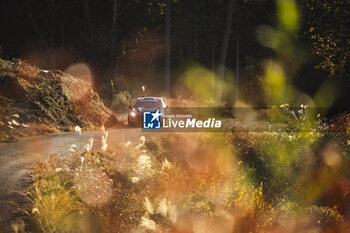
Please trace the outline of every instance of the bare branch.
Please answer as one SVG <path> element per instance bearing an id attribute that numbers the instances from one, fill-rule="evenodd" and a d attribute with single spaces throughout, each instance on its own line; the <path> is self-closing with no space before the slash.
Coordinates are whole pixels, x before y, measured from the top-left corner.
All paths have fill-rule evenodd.
<path id="1" fill-rule="evenodd" d="M 129 6 L 135 2 L 137 1 L 135 0 L 133 0 L 130 2 L 120 10 L 119 15 L 120 16 Z"/>

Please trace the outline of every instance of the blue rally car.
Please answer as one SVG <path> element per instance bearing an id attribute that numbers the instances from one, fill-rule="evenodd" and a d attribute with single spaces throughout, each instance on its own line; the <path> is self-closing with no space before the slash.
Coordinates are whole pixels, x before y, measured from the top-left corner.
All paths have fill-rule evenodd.
<path id="1" fill-rule="evenodd" d="M 144 111 L 145 112 L 154 112 L 158 110 L 162 113 L 166 107 L 167 107 L 165 103 L 164 98 L 160 97 L 138 97 L 136 101 L 133 108 L 129 110 L 128 119 L 128 125 L 131 126 L 141 126 L 142 119 Z"/>

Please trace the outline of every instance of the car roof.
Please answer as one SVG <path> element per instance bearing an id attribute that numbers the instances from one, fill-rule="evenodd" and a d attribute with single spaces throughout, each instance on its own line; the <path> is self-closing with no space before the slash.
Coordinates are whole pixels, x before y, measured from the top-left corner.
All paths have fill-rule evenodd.
<path id="1" fill-rule="evenodd" d="M 141 102 L 146 101 L 144 102 L 150 101 L 154 101 L 156 102 L 161 101 L 164 99 L 161 97 L 141 97 L 137 98 L 138 103 L 139 102 Z"/>

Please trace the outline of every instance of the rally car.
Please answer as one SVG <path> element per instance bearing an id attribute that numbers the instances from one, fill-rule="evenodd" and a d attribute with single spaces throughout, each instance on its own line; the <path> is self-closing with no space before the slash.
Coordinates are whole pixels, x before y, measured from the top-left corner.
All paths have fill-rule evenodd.
<path id="1" fill-rule="evenodd" d="M 154 112 L 158 110 L 163 113 L 164 109 L 168 106 L 166 106 L 164 98 L 160 97 L 138 97 L 134 105 L 130 110 L 128 116 L 128 125 L 131 126 L 141 126 L 142 119 L 144 111 L 145 112 Z"/>

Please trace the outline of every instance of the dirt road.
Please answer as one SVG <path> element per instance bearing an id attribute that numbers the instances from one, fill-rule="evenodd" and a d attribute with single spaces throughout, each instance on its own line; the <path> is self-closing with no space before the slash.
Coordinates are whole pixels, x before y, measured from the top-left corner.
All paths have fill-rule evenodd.
<path id="1" fill-rule="evenodd" d="M 47 136 L 41 136 L 23 139 L 15 143 L 0 143 L 0 228 L 0 232 L 12 232 L 11 225 L 14 221 L 22 223 L 21 217 L 23 205 L 28 205 L 23 193 L 27 190 L 31 183 L 30 170 L 39 162 L 47 159 L 52 155 L 57 155 L 64 156 L 69 153 L 70 146 L 75 143 L 79 150 L 84 150 L 84 145 L 87 144 L 90 137 L 94 137 L 94 144 L 93 149 L 100 148 L 102 131 L 83 131 L 81 136 L 73 132 L 55 134 Z M 141 132 L 141 129 L 133 128 L 125 128 L 123 129 L 113 129 L 109 130 L 108 143 L 110 146 L 127 141 L 138 141 L 141 135 L 149 136 L 150 133 Z"/>

